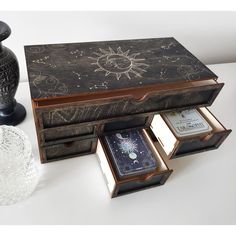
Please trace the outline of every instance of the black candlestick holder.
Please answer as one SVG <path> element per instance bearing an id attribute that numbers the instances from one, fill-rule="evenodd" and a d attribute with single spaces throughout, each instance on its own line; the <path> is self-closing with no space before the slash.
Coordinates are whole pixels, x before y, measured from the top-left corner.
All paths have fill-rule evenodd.
<path id="1" fill-rule="evenodd" d="M 16 125 L 23 121 L 26 115 L 26 109 L 14 99 L 15 95 L 19 82 L 19 67 L 17 59 L 15 55 L 11 50 L 6 47 L 2 46 L 2 41 L 9 37 L 11 33 L 11 28 L 5 23 L 0 21 L 0 125 Z"/>

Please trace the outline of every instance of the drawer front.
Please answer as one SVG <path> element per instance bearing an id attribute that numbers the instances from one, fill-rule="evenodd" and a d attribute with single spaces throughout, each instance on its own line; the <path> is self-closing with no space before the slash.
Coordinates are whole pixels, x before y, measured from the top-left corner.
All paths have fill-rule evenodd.
<path id="1" fill-rule="evenodd" d="M 179 91 L 170 91 L 163 94 L 152 94 L 140 101 L 134 99 L 129 97 L 120 99 L 108 100 L 105 102 L 93 102 L 80 104 L 80 103 L 72 105 L 61 105 L 60 107 L 42 108 L 38 108 L 36 112 L 40 112 L 42 116 L 42 122 L 44 128 L 48 128 L 63 125 L 104 119 L 121 116 L 152 112 L 164 111 L 165 110 L 182 108 L 187 107 L 201 106 L 206 105 L 210 105 L 213 101 L 219 91 L 222 87 L 212 87 L 200 88 L 186 89 Z"/>
<path id="2" fill-rule="evenodd" d="M 183 142 L 180 144 L 175 154 L 172 158 L 177 158 L 183 156 L 201 152 L 215 149 L 219 147 L 221 143 L 225 140 L 228 135 L 229 135 L 230 131 L 224 131 L 226 132 L 215 133 L 210 139 L 206 141 L 202 140 L 191 140 Z"/>
<path id="3" fill-rule="evenodd" d="M 45 129 L 41 131 L 41 146 L 46 146 L 64 142 L 67 139 L 72 139 L 76 138 L 80 139 L 89 138 L 95 137 L 97 134 L 97 125 L 82 124 L 80 125 L 71 125 L 58 127 Z"/>
<path id="4" fill-rule="evenodd" d="M 133 192 L 149 188 L 162 185 L 165 183 L 169 176 L 170 176 L 171 172 L 168 172 L 154 176 L 149 180 L 145 181 L 139 181 L 127 182 L 120 185 L 118 187 L 115 194 L 118 196 Z"/>
<path id="5" fill-rule="evenodd" d="M 40 146 L 47 146 L 65 142 L 68 139 L 72 140 L 77 139 L 82 139 L 93 138 L 98 136 L 105 132 L 108 132 L 120 129 L 130 129 L 140 127 L 142 128 L 147 127 L 150 125 L 152 119 L 152 115 L 146 116 L 148 115 L 140 114 L 142 115 L 137 115 L 118 118 L 113 118 L 99 121 L 87 122 L 78 124 L 68 125 L 50 128 L 42 129 L 43 130 L 38 129 L 40 138 Z"/>
<path id="6" fill-rule="evenodd" d="M 94 153 L 96 149 L 96 147 L 97 139 L 93 138 L 94 139 L 88 139 L 75 141 L 71 141 L 60 144 L 45 147 L 41 148 L 41 159 L 42 163 L 52 161 L 60 160 L 87 154 Z"/>
<path id="7" fill-rule="evenodd" d="M 106 122 L 106 123 L 102 125 L 101 130 L 102 134 L 109 132 L 115 131 L 116 130 L 131 129 L 138 128 L 142 128 L 150 126 L 151 121 L 153 116 L 149 115 L 150 116 L 144 115 L 138 115 L 134 116 L 124 117 L 116 119 L 115 119 L 112 121 Z"/>

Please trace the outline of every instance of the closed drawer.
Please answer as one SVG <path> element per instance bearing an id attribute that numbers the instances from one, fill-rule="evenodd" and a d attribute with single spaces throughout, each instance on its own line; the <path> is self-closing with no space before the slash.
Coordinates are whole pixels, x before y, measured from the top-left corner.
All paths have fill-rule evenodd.
<path id="1" fill-rule="evenodd" d="M 40 131 L 39 130 L 40 136 L 40 145 L 43 146 L 47 146 L 65 142 L 68 139 L 74 139 L 74 138 L 78 139 L 91 138 L 96 137 L 97 133 L 98 125 L 94 124 L 83 123 L 83 124 L 70 125 L 44 129 Z"/>
<path id="2" fill-rule="evenodd" d="M 92 138 L 94 139 L 89 139 L 70 141 L 59 144 L 43 147 L 40 148 L 41 160 L 42 163 L 70 158 L 88 154 L 93 153 L 94 153 L 96 148 L 97 140 L 96 138 Z"/>
<path id="3" fill-rule="evenodd" d="M 117 173 L 117 169 L 116 169 L 112 160 L 112 154 L 107 144 L 106 140 L 104 136 L 99 139 L 97 149 L 97 157 L 103 174 L 111 197 L 116 197 L 125 194 L 140 190 L 151 187 L 162 185 L 164 184 L 172 172 L 167 166 L 160 154 L 156 149 L 151 140 L 149 136 L 144 129 L 142 131 L 145 141 L 156 160 L 157 164 L 156 168 L 147 173 L 133 176 L 129 176 L 124 178 L 120 178 L 120 177 Z"/>
<path id="4" fill-rule="evenodd" d="M 41 129 L 43 130 L 38 129 L 40 144 L 40 146 L 48 146 L 64 142 L 69 139 L 73 140 L 74 139 L 79 139 L 92 138 L 102 134 L 108 132 L 119 129 L 126 129 L 131 128 L 129 129 L 140 127 L 149 127 L 153 116 L 151 115 L 148 116 L 143 114 L 138 115 L 129 116 L 118 118 L 112 118 L 104 120 L 90 122 L 86 122 L 78 124 L 69 125 L 61 126 L 51 128 Z"/>
<path id="5" fill-rule="evenodd" d="M 211 132 L 210 130 L 209 133 L 201 133 L 190 136 L 182 137 L 178 137 L 174 131 L 172 126 L 168 122 L 163 114 L 155 115 L 151 124 L 151 127 L 149 131 L 149 135 L 151 136 L 154 143 L 162 148 L 165 154 L 171 159 L 183 156 L 205 151 L 215 149 L 219 147 L 227 137 L 230 134 L 231 130 L 226 129 L 217 119 L 207 108 L 200 108 L 196 111 L 198 111 L 200 115 L 204 118 L 211 128 Z"/>
<path id="6" fill-rule="evenodd" d="M 223 85 L 212 81 L 211 84 L 202 86 L 175 90 L 168 89 L 167 91 L 155 92 L 150 93 L 137 100 L 132 96 L 127 96 L 110 99 L 99 99 L 92 101 L 84 101 L 50 106 L 45 108 L 41 107 L 36 108 L 36 115 L 42 119 L 42 128 L 50 128 L 63 125 L 74 124 L 117 117 L 146 113 L 156 113 L 160 111 L 166 111 L 172 109 L 179 109 L 187 107 L 206 106 L 210 105 L 213 101 L 222 87 Z"/>
<path id="7" fill-rule="evenodd" d="M 107 122 L 102 123 L 100 131 L 100 134 L 102 134 L 115 131 L 115 130 L 132 129 L 142 128 L 149 127 L 153 117 L 153 115 L 149 115 L 149 116 L 142 114 L 140 115 L 138 115 L 123 117 L 117 119 L 107 120 Z"/>

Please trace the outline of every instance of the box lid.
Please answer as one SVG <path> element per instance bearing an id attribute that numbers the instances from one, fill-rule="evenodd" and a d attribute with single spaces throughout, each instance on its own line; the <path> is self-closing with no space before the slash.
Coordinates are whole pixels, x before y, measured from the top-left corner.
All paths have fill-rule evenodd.
<path id="1" fill-rule="evenodd" d="M 25 51 L 31 94 L 33 100 L 38 100 L 84 94 L 89 95 L 96 93 L 102 93 L 106 91 L 120 90 L 125 92 L 126 89 L 133 89 L 172 84 L 199 81 L 212 79 L 216 80 L 217 76 L 211 71 L 187 50 L 177 41 L 173 38 L 160 38 L 158 39 L 148 39 L 128 40 L 97 42 L 62 44 L 38 45 L 25 46 Z"/>

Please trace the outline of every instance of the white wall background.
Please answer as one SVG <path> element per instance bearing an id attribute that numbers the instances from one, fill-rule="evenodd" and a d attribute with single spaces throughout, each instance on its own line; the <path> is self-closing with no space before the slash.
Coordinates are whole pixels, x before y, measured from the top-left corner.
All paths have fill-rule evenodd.
<path id="1" fill-rule="evenodd" d="M 8 23 L 12 29 L 12 35 L 3 44 L 12 49 L 16 54 L 19 60 L 21 67 L 21 80 L 27 80 L 27 76 L 24 55 L 23 45 L 50 43 L 78 42 L 89 41 L 110 40 L 139 38 L 160 37 L 173 36 L 202 61 L 206 64 L 211 64 L 232 62 L 236 62 L 236 12 L 0 12 L 0 20 Z"/>

